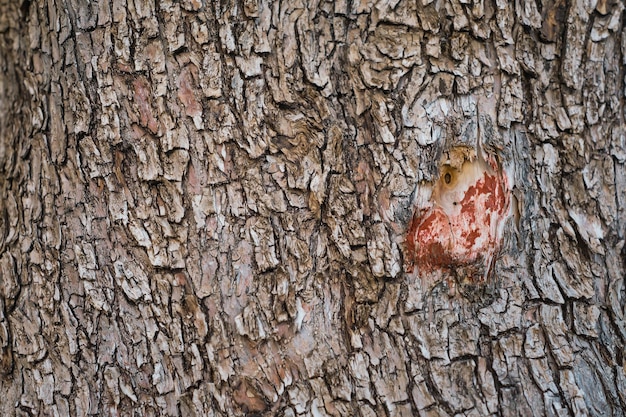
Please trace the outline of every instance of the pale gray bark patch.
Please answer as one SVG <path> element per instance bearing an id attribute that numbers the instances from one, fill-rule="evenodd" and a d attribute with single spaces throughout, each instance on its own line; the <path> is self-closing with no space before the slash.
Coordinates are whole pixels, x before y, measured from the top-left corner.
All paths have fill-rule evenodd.
<path id="1" fill-rule="evenodd" d="M 626 408 L 626 297 L 624 233 L 626 221 L 626 144 L 624 124 L 624 67 L 626 52 L 623 2 L 400 0 L 371 2 L 243 1 L 12 1 L 0 0 L 0 413 L 4 415 L 266 415 L 360 416 L 623 415 Z M 424 277 L 419 268 L 409 274 L 405 235 L 417 204 L 428 199 L 426 183 L 437 181 L 441 152 L 454 145 L 481 146 L 500 161 L 512 188 L 511 213 L 490 281 L 479 287 L 456 284 L 454 270 Z"/>

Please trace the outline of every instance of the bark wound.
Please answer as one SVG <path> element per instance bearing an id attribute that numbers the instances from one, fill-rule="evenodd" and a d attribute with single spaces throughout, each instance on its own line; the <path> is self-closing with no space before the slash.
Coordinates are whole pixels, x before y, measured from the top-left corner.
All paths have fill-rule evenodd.
<path id="1" fill-rule="evenodd" d="M 502 226 L 509 213 L 510 189 L 506 175 L 493 157 L 484 157 L 471 148 L 460 146 L 445 153 L 441 161 L 439 178 L 432 186 L 432 192 L 429 200 L 424 204 L 418 204 L 407 234 L 408 269 L 411 273 L 415 266 L 420 274 L 427 273 L 422 277 L 432 276 L 431 272 L 442 271 L 453 272 L 464 283 L 481 283 L 487 279 L 493 259 L 498 250 L 502 236 Z"/>

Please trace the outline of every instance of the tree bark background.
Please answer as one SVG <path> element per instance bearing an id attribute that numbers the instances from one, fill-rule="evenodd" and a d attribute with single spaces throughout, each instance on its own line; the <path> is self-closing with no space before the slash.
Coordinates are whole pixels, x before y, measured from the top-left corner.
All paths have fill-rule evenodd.
<path id="1" fill-rule="evenodd" d="M 625 308 L 626 142 L 624 105 L 626 38 L 623 1 L 448 0 L 314 1 L 161 1 L 0 0 L 0 414 L 5 415 L 132 415 L 497 416 L 623 415 L 626 408 Z M 421 186 L 436 179 L 441 151 L 457 143 L 475 146 L 479 141 L 499 158 L 513 186 L 513 214 L 505 226 L 504 243 L 489 283 L 453 290 L 446 280 L 433 288 L 424 285 L 419 270 L 408 273 L 405 238 Z"/>

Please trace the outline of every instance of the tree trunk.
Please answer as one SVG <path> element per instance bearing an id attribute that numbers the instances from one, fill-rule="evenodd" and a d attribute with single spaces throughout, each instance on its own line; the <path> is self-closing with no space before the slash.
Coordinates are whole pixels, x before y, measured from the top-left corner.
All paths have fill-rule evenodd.
<path id="1" fill-rule="evenodd" d="M 624 247 L 626 216 L 625 56 L 624 3 L 619 1 L 452 0 L 384 1 L 170 1 L 0 0 L 0 411 L 1 415 L 342 416 L 539 416 L 624 415 L 626 407 L 626 251 Z"/>

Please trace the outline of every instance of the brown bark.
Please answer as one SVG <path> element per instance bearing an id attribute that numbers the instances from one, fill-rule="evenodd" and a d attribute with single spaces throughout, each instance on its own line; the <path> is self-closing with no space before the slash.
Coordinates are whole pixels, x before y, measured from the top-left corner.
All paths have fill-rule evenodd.
<path id="1" fill-rule="evenodd" d="M 623 416 L 626 408 L 626 133 L 624 124 L 624 68 L 626 47 L 622 1 L 0 1 L 0 415 Z M 506 192 L 499 207 L 511 207 L 482 255 L 445 247 L 439 261 L 424 261 L 439 247 L 416 253 L 407 240 L 412 220 L 468 171 L 503 183 L 490 189 Z M 470 166 L 449 160 L 455 149 L 469 149 Z"/>

